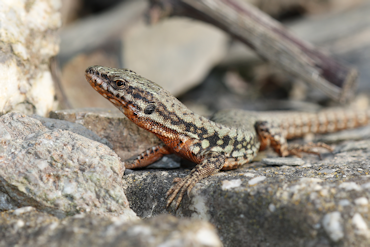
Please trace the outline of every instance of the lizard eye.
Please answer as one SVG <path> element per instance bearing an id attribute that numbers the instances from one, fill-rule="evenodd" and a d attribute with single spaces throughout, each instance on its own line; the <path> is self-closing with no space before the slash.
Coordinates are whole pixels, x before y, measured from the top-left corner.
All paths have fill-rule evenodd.
<path id="1" fill-rule="evenodd" d="M 148 115 L 152 114 L 155 110 L 156 108 L 157 107 L 153 104 L 148 105 L 144 110 L 144 113 Z"/>
<path id="2" fill-rule="evenodd" d="M 115 82 L 117 87 L 123 87 L 125 84 L 126 83 L 122 80 L 116 80 Z"/>

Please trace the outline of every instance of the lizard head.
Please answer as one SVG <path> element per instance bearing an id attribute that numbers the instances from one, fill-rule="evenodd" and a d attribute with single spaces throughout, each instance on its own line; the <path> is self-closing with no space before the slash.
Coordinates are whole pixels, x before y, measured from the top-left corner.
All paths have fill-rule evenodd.
<path id="1" fill-rule="evenodd" d="M 168 133 L 168 130 L 163 131 L 164 127 L 177 125 L 177 129 L 181 129 L 183 124 L 183 115 L 195 115 L 189 110 L 179 101 L 168 92 L 155 83 L 138 75 L 133 71 L 126 69 L 122 69 L 110 68 L 102 66 L 92 66 L 86 69 L 86 78 L 93 88 L 112 103 L 132 121 L 144 128 L 159 135 L 164 132 Z"/>

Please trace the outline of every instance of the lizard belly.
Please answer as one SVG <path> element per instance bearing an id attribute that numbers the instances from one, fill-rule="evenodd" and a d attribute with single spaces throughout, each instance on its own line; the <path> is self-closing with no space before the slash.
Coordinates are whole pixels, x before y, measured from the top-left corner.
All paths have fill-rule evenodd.
<path id="1" fill-rule="evenodd" d="M 175 154 L 181 157 L 189 160 L 198 164 L 202 161 L 201 155 L 199 155 L 199 153 L 200 149 L 196 149 L 198 148 L 194 144 L 198 143 L 198 141 L 184 136 L 180 136 L 179 138 L 174 139 L 168 138 L 164 138 L 160 136 L 158 136 L 170 151 Z"/>

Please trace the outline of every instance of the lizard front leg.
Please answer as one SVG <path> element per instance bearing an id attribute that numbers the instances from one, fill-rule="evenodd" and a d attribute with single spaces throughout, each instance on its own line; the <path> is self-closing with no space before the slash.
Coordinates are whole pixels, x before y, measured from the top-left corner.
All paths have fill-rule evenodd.
<path id="1" fill-rule="evenodd" d="M 176 178 L 172 181 L 177 184 L 175 184 L 171 187 L 167 193 L 167 207 L 170 205 L 177 195 L 178 195 L 176 202 L 176 209 L 178 208 L 186 190 L 188 195 L 196 183 L 202 179 L 207 177 L 221 170 L 224 165 L 225 161 L 225 155 L 218 153 L 213 153 L 213 152 L 205 155 L 203 159 L 190 173 L 190 174 L 183 178 Z"/>
<path id="2" fill-rule="evenodd" d="M 125 161 L 124 162 L 125 168 L 131 169 L 142 168 L 147 166 L 162 158 L 163 156 L 171 153 L 168 148 L 164 145 L 159 145 L 151 148 L 142 153 L 138 156 L 136 156 L 132 157 Z"/>
<path id="3" fill-rule="evenodd" d="M 266 121 L 256 121 L 254 126 L 261 143 L 260 150 L 264 150 L 270 145 L 278 155 L 284 157 L 289 155 L 293 155 L 301 157 L 301 153 L 307 153 L 319 155 L 320 157 L 320 153 L 313 150 L 313 148 L 324 148 L 330 151 L 334 150 L 328 145 L 324 143 L 318 142 L 320 143 L 316 143 L 298 144 L 288 145 L 286 138 L 282 135 L 281 131 L 280 126 L 272 124 Z"/>

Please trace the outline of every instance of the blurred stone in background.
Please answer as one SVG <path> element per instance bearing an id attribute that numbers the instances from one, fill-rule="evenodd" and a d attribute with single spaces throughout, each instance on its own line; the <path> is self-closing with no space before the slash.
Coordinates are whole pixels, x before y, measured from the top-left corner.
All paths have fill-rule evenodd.
<path id="1" fill-rule="evenodd" d="M 112 107 L 110 103 L 87 86 L 83 72 L 86 67 L 97 64 L 114 67 L 124 67 L 129 68 L 161 85 L 176 96 L 182 95 L 181 99 L 189 105 L 198 105 L 194 110 L 202 113 L 209 114 L 220 108 L 218 103 L 211 100 L 223 98 L 227 107 L 264 110 L 272 104 L 262 106 L 266 99 L 281 100 L 306 100 L 312 102 L 327 102 L 326 96 L 318 90 L 312 89 L 288 74 L 262 61 L 247 47 L 210 25 L 184 18 L 170 18 L 153 25 L 146 24 L 145 14 L 148 7 L 146 0 L 127 1 L 67 1 L 62 11 L 65 24 L 61 33 L 61 49 L 58 60 L 61 71 L 61 86 L 69 107 Z M 298 0 L 280 1 L 248 0 L 253 4 L 285 23 L 286 27 L 299 37 L 312 43 L 353 67 L 357 67 L 360 72 L 359 85 L 360 89 L 370 89 L 367 82 L 370 75 L 368 71 L 368 48 L 370 16 L 370 0 L 344 1 L 302 1 Z M 240 75 L 239 83 L 246 84 L 243 95 L 239 91 L 229 87 L 229 71 Z M 195 87 L 205 81 L 210 81 L 210 86 L 200 88 Z M 221 86 L 221 89 L 213 89 L 220 94 L 211 94 L 209 88 Z M 195 94 L 204 95 L 192 102 Z M 194 92 L 203 88 L 209 90 L 202 93 Z M 62 108 L 64 101 L 61 96 Z M 221 84 L 215 82 L 219 79 Z"/>

